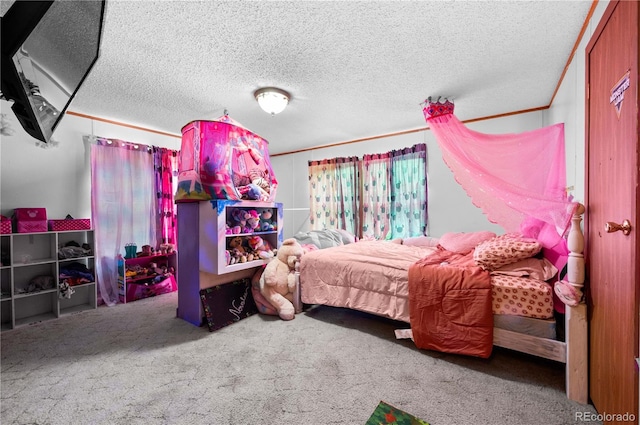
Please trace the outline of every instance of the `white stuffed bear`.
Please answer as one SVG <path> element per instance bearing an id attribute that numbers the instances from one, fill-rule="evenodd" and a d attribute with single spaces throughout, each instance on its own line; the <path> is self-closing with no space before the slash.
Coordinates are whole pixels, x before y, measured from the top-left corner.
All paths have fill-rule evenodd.
<path id="1" fill-rule="evenodd" d="M 286 320 L 292 320 L 295 316 L 295 310 L 293 302 L 293 296 L 295 289 L 295 265 L 304 252 L 302 247 L 294 238 L 284 240 L 276 255 L 266 266 L 260 280 L 260 291 L 264 297 L 276 310 L 281 319 Z"/>

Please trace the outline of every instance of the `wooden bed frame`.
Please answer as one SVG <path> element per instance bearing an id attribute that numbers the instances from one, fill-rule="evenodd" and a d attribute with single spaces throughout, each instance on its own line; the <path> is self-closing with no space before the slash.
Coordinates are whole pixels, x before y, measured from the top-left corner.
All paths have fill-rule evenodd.
<path id="1" fill-rule="evenodd" d="M 572 307 L 566 306 L 565 321 L 565 342 L 533 336 L 494 327 L 494 345 L 513 350 L 564 363 L 566 371 L 566 393 L 568 398 L 583 404 L 588 404 L 588 377 L 587 310 L 585 302 L 581 301 L 578 305 Z M 577 294 L 581 297 L 585 278 L 585 266 L 583 253 L 584 247 L 584 236 L 581 228 L 582 216 L 585 210 L 584 206 L 580 204 L 572 218 L 571 225 L 567 238 L 569 253 L 566 279 L 573 287 Z M 296 264 L 296 289 L 294 293 L 294 306 L 297 314 L 302 311 L 302 304 L 300 300 L 300 293 L 299 264 Z M 410 337 L 410 329 L 409 333 L 404 337 Z"/>
<path id="2" fill-rule="evenodd" d="M 531 336 L 494 327 L 494 345 L 561 362 L 566 364 L 566 392 L 568 398 L 583 404 L 588 404 L 588 380 L 587 307 L 583 300 L 575 307 L 566 306 L 565 321 L 565 342 Z M 582 216 L 585 210 L 584 206 L 580 204 L 572 218 L 571 227 L 567 238 L 569 253 L 566 279 L 574 288 L 581 297 L 585 278 L 585 266 L 583 253 L 584 247 L 584 238 L 581 226 Z"/>

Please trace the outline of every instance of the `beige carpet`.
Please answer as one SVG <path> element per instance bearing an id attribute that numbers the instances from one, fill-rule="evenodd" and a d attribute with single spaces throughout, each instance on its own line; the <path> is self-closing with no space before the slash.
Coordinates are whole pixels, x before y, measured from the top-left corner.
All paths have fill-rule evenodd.
<path id="1" fill-rule="evenodd" d="M 364 424 L 382 399 L 435 425 L 462 424 L 550 424 L 593 423 L 576 420 L 576 414 L 595 413 L 593 406 L 584 406 L 565 399 L 563 365 L 499 349 L 487 360 L 417 350 L 409 340 L 394 340 L 395 323 L 358 312 L 319 306 L 286 323 L 274 317 L 255 315 L 213 333 L 176 318 L 177 292 L 110 308 L 105 307 L 1 334 L 1 424 L 13 424 L 191 424 L 279 424 Z"/>

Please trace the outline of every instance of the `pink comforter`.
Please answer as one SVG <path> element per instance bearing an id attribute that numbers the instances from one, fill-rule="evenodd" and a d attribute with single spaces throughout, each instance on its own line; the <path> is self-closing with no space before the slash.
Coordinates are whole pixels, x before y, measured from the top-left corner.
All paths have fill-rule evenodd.
<path id="1" fill-rule="evenodd" d="M 436 252 L 435 248 L 408 246 L 386 241 L 361 241 L 356 243 L 309 252 L 302 256 L 300 267 L 301 298 L 303 303 L 312 304 L 320 304 L 355 309 L 402 321 L 409 323 L 409 304 L 408 271 L 410 266 L 420 260 Z"/>
<path id="2" fill-rule="evenodd" d="M 492 352 L 493 338 L 492 290 L 489 272 L 483 270 L 475 264 L 471 254 L 463 255 L 442 250 L 437 253 L 415 263 L 409 268 L 410 320 L 414 341 L 417 347 L 445 352 L 469 355 L 488 358 Z"/>

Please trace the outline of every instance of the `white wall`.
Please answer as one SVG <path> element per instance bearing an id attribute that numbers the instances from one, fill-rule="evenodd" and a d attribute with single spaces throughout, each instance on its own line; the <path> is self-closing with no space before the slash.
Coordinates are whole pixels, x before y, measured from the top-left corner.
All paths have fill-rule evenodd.
<path id="1" fill-rule="evenodd" d="M 46 148 L 36 146 L 37 141 L 24 131 L 10 109 L 11 103 L 4 101 L 0 101 L 2 111 L 14 132 L 13 136 L 3 136 L 0 145 L 0 214 L 10 217 L 14 208 L 25 207 L 43 207 L 47 209 L 47 216 L 51 219 L 64 218 L 68 214 L 76 218 L 91 218 L 91 185 L 90 148 L 83 142 L 83 137 L 89 135 L 118 139 L 180 150 L 180 139 L 66 114 L 53 136 L 59 145 Z"/>

